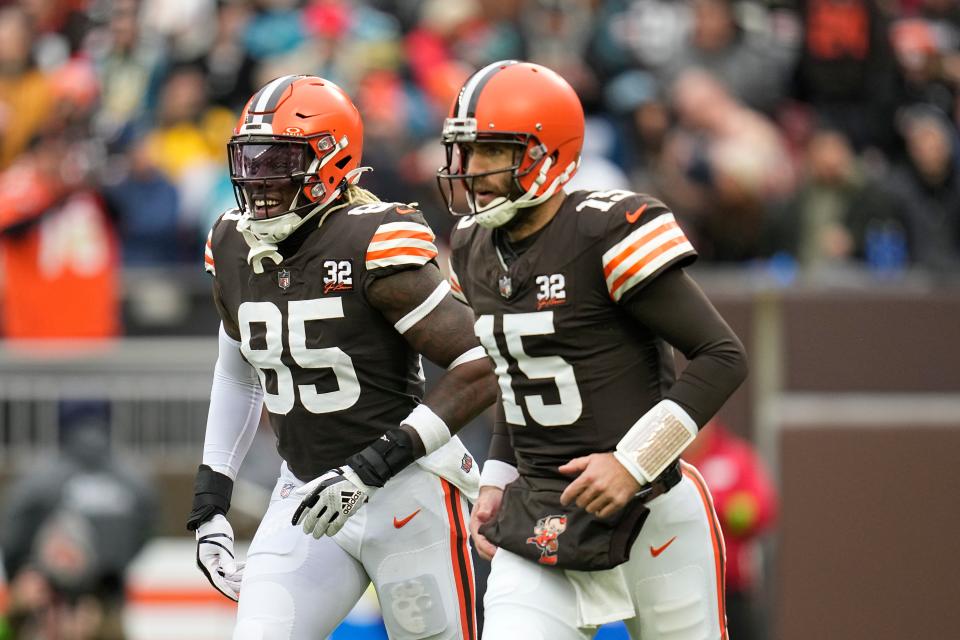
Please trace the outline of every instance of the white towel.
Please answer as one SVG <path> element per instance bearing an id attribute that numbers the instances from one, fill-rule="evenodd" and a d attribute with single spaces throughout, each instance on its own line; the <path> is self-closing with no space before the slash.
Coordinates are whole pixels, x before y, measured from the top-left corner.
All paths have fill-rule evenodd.
<path id="1" fill-rule="evenodd" d="M 625 575 L 621 565 L 611 569 L 599 571 L 582 571 L 566 570 L 565 573 L 573 585 L 576 593 L 577 605 L 577 627 L 594 627 L 615 621 L 633 618 L 636 614 Z"/>
<path id="2" fill-rule="evenodd" d="M 417 460 L 418 464 L 423 468 L 447 480 L 458 488 L 471 503 L 475 502 L 479 493 L 480 472 L 475 460 L 457 436 L 453 436 L 449 441 L 432 453 Z"/>

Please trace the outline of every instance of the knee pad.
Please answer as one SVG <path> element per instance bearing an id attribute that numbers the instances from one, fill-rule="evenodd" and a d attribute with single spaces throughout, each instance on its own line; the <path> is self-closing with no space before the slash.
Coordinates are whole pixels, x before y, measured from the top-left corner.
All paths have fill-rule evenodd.
<path id="1" fill-rule="evenodd" d="M 400 640 L 419 640 L 435 636 L 443 632 L 449 626 L 445 606 L 437 580 L 433 575 L 423 574 L 410 579 L 382 584 L 377 589 L 384 621 L 391 632 L 391 636 Z"/>
<path id="2" fill-rule="evenodd" d="M 704 587 L 707 579 L 699 566 L 687 566 L 671 573 L 642 580 L 637 586 L 638 616 L 642 629 L 651 631 L 654 638 L 677 640 L 709 638 L 714 638 L 716 621 L 711 619 L 711 607 L 708 601 L 709 593 Z"/>

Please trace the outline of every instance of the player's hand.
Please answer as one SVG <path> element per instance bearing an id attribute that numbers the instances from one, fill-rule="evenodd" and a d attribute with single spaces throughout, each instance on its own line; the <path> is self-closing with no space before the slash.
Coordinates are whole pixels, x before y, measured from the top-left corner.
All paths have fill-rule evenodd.
<path id="1" fill-rule="evenodd" d="M 217 514 L 199 526 L 196 531 L 197 545 L 197 565 L 214 587 L 223 595 L 234 601 L 238 601 L 244 563 L 235 561 L 234 550 L 234 534 L 231 526 L 223 515 Z"/>
<path id="2" fill-rule="evenodd" d="M 318 539 L 324 535 L 333 536 L 340 530 L 348 518 L 355 513 L 372 494 L 375 488 L 366 486 L 352 469 L 345 465 L 328 472 L 299 488 L 295 493 L 303 497 L 292 518 L 292 525 L 302 524 L 304 532 Z"/>
<path id="3" fill-rule="evenodd" d="M 561 504 L 565 506 L 575 501 L 576 505 L 601 518 L 609 517 L 624 507 L 640 489 L 638 482 L 619 462 L 612 453 L 600 453 L 574 459 L 559 467 L 559 471 L 567 475 L 578 476 L 561 494 Z"/>
<path id="4" fill-rule="evenodd" d="M 503 496 L 504 490 L 494 486 L 481 486 L 479 496 L 471 511 L 469 527 L 471 536 L 478 554 L 483 559 L 490 561 L 498 548 L 478 531 L 483 524 L 494 519 L 499 511 Z"/>

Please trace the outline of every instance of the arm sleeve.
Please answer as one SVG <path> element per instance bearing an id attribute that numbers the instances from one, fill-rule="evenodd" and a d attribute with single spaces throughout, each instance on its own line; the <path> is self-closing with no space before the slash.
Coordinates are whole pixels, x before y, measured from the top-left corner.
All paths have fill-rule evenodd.
<path id="1" fill-rule="evenodd" d="M 690 362 L 664 397 L 679 404 L 702 428 L 743 381 L 747 373 L 746 355 L 740 341 L 696 284 L 682 269 L 673 268 L 648 283 L 641 292 L 628 298 L 624 306 L 633 317 L 682 353 Z"/>
<path id="2" fill-rule="evenodd" d="M 517 464 L 515 453 L 508 429 L 502 406 L 502 402 L 498 401 L 496 408 L 496 417 L 487 457 L 488 460 L 496 460 L 514 466 Z"/>
<path id="3" fill-rule="evenodd" d="M 204 443 L 203 462 L 214 470 L 235 479 L 240 466 L 249 449 L 258 426 L 262 407 L 263 393 L 255 371 L 241 355 L 239 342 L 229 337 L 221 324 L 219 335 L 219 356 L 215 367 Z"/>

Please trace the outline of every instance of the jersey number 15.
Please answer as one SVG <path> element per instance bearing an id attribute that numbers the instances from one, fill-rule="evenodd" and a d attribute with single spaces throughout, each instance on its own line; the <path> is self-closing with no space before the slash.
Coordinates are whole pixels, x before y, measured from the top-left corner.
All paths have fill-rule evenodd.
<path id="1" fill-rule="evenodd" d="M 559 356 L 531 356 L 524 351 L 522 336 L 549 335 L 555 333 L 552 310 L 526 313 L 506 314 L 502 317 L 503 334 L 509 355 L 516 361 L 519 371 L 530 380 L 552 380 L 558 390 L 560 403 L 546 404 L 542 395 L 526 395 L 524 399 L 527 412 L 533 420 L 545 427 L 570 425 L 580 418 L 582 410 L 582 401 L 572 366 Z M 517 402 L 507 359 L 500 351 L 494 332 L 494 315 L 480 315 L 475 324 L 475 332 L 488 354 L 494 361 L 506 419 L 512 425 L 526 425 L 525 416 Z"/>

